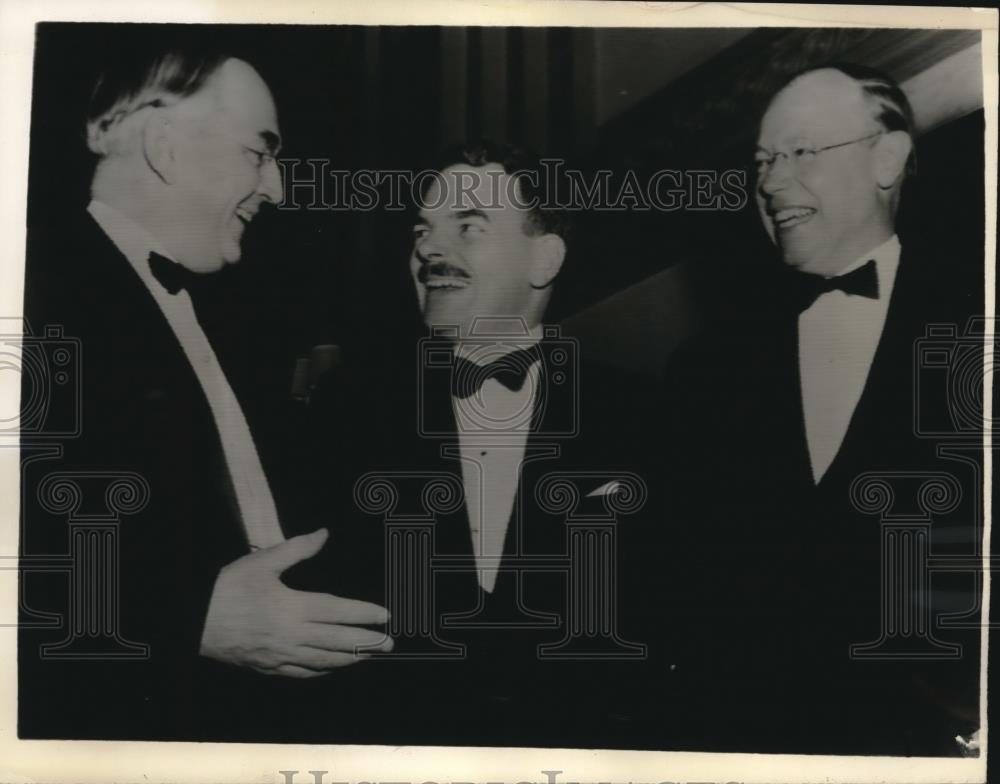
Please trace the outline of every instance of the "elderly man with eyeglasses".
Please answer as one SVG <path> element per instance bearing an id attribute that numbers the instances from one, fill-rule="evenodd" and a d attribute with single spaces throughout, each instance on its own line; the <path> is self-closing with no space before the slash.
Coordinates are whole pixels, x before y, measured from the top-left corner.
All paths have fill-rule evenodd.
<path id="1" fill-rule="evenodd" d="M 80 486 L 86 515 L 100 512 L 100 476 L 122 475 L 134 494 L 96 563 L 82 564 L 75 588 L 51 573 L 27 573 L 22 583 L 26 618 L 20 642 L 20 735 L 32 738 L 194 740 L 295 740 L 295 720 L 305 713 L 305 694 L 294 685 L 360 660 L 356 647 L 391 648 L 383 633 L 362 626 L 386 621 L 384 607 L 325 594 L 292 590 L 281 581 L 282 572 L 318 553 L 326 538 L 325 529 L 288 539 L 243 408 L 203 328 L 192 296 L 199 278 L 240 260 L 243 231 L 262 207 L 282 200 L 282 180 L 275 159 L 281 137 L 274 102 L 265 81 L 248 62 L 221 54 L 178 49 L 147 53 L 109 69 L 94 90 L 87 130 L 88 147 L 98 156 L 87 213 L 55 230 L 42 226 L 29 237 L 25 313 L 31 326 L 58 325 L 79 344 L 80 435 L 62 443 L 63 454 L 48 467 Z M 56 554 L 66 549 L 66 520 L 47 516 L 52 504 L 26 493 L 24 554 Z M 40 627 L 30 619 L 45 611 L 63 617 L 62 625 Z M 100 617 L 80 616 L 97 591 Z"/>
<path id="2" fill-rule="evenodd" d="M 901 244 L 895 227 L 904 181 L 914 166 L 913 115 L 905 94 L 889 77 L 862 66 L 835 65 L 798 73 L 772 97 L 760 121 L 756 155 L 756 197 L 762 221 L 784 264 L 755 320 L 697 338 L 674 357 L 667 373 L 671 418 L 668 480 L 679 589 L 674 613 L 681 647 L 678 670 L 687 670 L 692 690 L 691 746 L 721 751 L 957 756 L 978 725 L 977 576 L 968 573 L 943 592 L 931 592 L 924 553 L 940 546 L 977 552 L 975 469 L 941 458 L 936 440 L 920 436 L 913 402 L 931 392 L 914 357 L 929 324 L 952 324 L 962 331 L 969 317 L 982 312 L 982 290 L 964 282 L 975 277 L 975 262 L 913 238 Z M 966 618 L 967 628 L 939 626 L 933 620 L 945 612 Z M 934 524 L 929 529 L 891 527 L 903 519 Z M 931 498 L 921 482 L 940 482 L 941 498 Z"/>

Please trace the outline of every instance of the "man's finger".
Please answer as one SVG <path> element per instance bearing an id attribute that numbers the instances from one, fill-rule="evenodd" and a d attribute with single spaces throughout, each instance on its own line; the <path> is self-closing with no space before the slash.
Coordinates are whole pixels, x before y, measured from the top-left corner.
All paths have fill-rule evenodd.
<path id="1" fill-rule="evenodd" d="M 319 593 L 303 593 L 303 601 L 304 619 L 318 623 L 345 624 L 385 624 L 389 618 L 389 613 L 384 607 L 368 602 Z"/>
<path id="2" fill-rule="evenodd" d="M 277 575 L 299 562 L 305 560 L 317 554 L 324 544 L 328 535 L 327 529 L 322 528 L 309 534 L 294 537 L 280 544 L 259 551 L 252 556 L 254 560 L 261 568 L 265 568 Z"/>
<path id="3" fill-rule="evenodd" d="M 392 650 L 393 640 L 382 632 L 354 626 L 323 624 L 310 624 L 299 640 L 302 644 L 332 652 L 360 653 Z"/>
<path id="4" fill-rule="evenodd" d="M 314 670 L 291 664 L 284 664 L 272 670 L 262 671 L 270 675 L 275 675 L 299 679 L 304 679 L 320 677 L 328 674 L 329 670 Z"/>
<path id="5" fill-rule="evenodd" d="M 295 648 L 288 657 L 292 660 L 283 666 L 293 666 L 314 671 L 322 672 L 356 663 L 363 660 L 364 656 L 357 656 L 353 652 L 333 651 L 302 645 Z"/>

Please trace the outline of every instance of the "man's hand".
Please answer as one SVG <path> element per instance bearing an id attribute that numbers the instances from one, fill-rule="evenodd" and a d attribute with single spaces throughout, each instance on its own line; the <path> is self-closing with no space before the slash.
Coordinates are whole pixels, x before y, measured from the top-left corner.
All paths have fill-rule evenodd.
<path id="1" fill-rule="evenodd" d="M 329 594 L 297 591 L 287 587 L 280 580 L 280 574 L 296 563 L 314 556 L 322 547 L 327 537 L 327 530 L 321 529 L 240 558 L 222 569 L 215 584 L 202 637 L 200 653 L 209 658 L 253 669 L 261 673 L 303 678 L 320 676 L 334 668 L 351 664 L 366 658 L 364 653 L 354 653 L 357 646 L 378 646 L 372 650 L 389 651 L 393 641 L 382 632 L 361 628 L 355 624 L 383 624 L 389 619 L 387 610 L 375 604 L 337 597 Z"/>

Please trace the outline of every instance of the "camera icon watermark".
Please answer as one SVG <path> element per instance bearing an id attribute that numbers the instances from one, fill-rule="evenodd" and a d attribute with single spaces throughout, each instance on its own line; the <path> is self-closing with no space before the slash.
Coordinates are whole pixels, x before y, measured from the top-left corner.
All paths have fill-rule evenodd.
<path id="1" fill-rule="evenodd" d="M 80 340 L 65 335 L 60 325 L 46 326 L 41 334 L 32 334 L 29 324 L 20 319 L 0 319 L 0 373 L 18 375 L 19 381 L 7 388 L 20 389 L 20 404 L 5 400 L 0 413 L 0 437 L 13 437 L 19 434 L 22 441 L 74 438 L 80 434 L 81 412 Z"/>
<path id="2" fill-rule="evenodd" d="M 993 433 L 994 421 L 985 421 L 984 396 L 987 382 L 992 376 L 996 364 L 997 348 L 995 343 L 988 355 L 987 348 L 995 334 L 995 320 L 978 317 L 969 319 L 961 332 L 956 324 L 929 324 L 924 337 L 915 342 L 914 369 L 914 432 L 919 438 L 980 439 L 986 427 Z"/>
<path id="3" fill-rule="evenodd" d="M 457 326 L 434 326 L 429 337 L 418 343 L 418 434 L 426 438 L 453 438 L 456 430 L 466 435 L 493 437 L 529 431 L 539 437 L 558 439 L 575 437 L 579 431 L 579 351 L 576 339 L 563 337 L 558 326 L 544 325 L 533 335 L 523 318 L 476 318 L 467 336 L 461 336 Z M 448 386 L 455 402 L 453 418 L 440 416 L 440 399 L 435 392 Z M 524 393 L 514 396 L 493 394 L 501 386 Z"/>

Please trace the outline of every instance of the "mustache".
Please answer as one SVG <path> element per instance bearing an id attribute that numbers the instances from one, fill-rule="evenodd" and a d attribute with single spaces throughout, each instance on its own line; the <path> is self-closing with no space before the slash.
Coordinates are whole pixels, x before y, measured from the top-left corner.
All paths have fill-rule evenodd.
<path id="1" fill-rule="evenodd" d="M 418 271 L 417 275 L 419 283 L 426 283 L 431 276 L 439 278 L 442 277 L 451 277 L 467 279 L 472 277 L 466 270 L 462 268 L 444 261 L 424 262 Z"/>

